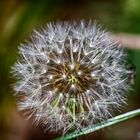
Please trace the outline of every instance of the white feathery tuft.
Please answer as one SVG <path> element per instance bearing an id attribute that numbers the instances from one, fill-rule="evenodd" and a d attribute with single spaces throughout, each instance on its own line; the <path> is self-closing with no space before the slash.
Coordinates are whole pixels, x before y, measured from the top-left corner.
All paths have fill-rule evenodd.
<path id="1" fill-rule="evenodd" d="M 97 25 L 91 22 L 87 23 L 82 21 L 72 23 L 66 22 L 48 23 L 47 26 L 40 31 L 35 30 L 31 37 L 32 41 L 25 44 L 21 44 L 19 51 L 21 57 L 14 66 L 13 69 L 14 75 L 18 78 L 14 88 L 18 101 L 18 106 L 19 110 L 23 110 L 27 118 L 32 118 L 37 125 L 41 124 L 51 131 L 61 131 L 65 133 L 70 130 L 75 129 L 79 130 L 84 127 L 97 123 L 99 121 L 112 117 L 113 110 L 119 110 L 121 106 L 126 103 L 125 99 L 129 87 L 128 76 L 125 64 L 126 57 L 120 45 L 112 41 L 110 33 L 104 31 Z"/>

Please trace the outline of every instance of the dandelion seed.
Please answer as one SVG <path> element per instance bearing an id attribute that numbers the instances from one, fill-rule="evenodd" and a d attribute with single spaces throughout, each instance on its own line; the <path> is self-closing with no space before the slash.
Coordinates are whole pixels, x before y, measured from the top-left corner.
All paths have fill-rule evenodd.
<path id="1" fill-rule="evenodd" d="M 66 79 L 66 75 L 64 73 L 62 76 L 63 79 Z"/>
<path id="2" fill-rule="evenodd" d="M 79 71 L 76 73 L 80 76 L 82 73 L 83 72 Z"/>
<path id="3" fill-rule="evenodd" d="M 20 45 L 19 50 L 21 57 L 18 62 L 14 65 L 13 69 L 14 75 L 18 78 L 14 88 L 18 101 L 18 106 L 19 110 L 24 110 L 28 118 L 32 118 L 37 124 L 41 123 L 45 128 L 55 132 L 60 131 L 64 133 L 70 130 L 77 129 L 95 124 L 99 121 L 110 118 L 113 110 L 119 110 L 121 105 L 125 103 L 126 94 L 129 88 L 129 81 L 128 83 L 129 76 L 125 66 L 125 55 L 119 44 L 113 42 L 110 34 L 102 29 L 92 22 L 86 23 L 84 21 L 71 23 L 67 22 L 47 24 L 47 25 L 41 32 L 35 31 L 32 36 L 32 42 Z"/>
<path id="4" fill-rule="evenodd" d="M 74 68 L 74 64 L 70 64 L 70 69 L 73 70 Z"/>

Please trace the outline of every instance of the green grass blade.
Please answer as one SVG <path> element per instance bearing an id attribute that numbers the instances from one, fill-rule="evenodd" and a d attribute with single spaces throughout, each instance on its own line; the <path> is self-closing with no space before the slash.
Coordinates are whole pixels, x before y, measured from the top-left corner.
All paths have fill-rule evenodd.
<path id="1" fill-rule="evenodd" d="M 62 137 L 57 138 L 54 140 L 66 140 L 71 139 L 84 135 L 88 134 L 101 129 L 112 125 L 117 123 L 122 122 L 129 119 L 137 116 L 140 115 L 140 109 L 136 109 L 136 110 L 128 112 L 124 114 L 119 115 L 110 119 L 104 121 L 100 123 L 94 125 L 89 128 L 90 127 L 84 128 L 83 128 L 81 132 L 77 131 L 73 132 Z"/>

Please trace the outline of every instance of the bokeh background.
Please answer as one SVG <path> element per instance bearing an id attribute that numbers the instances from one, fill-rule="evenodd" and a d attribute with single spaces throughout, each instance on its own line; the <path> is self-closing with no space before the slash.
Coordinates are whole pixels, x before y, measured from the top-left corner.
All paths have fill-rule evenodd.
<path id="1" fill-rule="evenodd" d="M 14 79 L 10 73 L 11 67 L 15 62 L 18 55 L 17 50 L 17 46 L 26 39 L 29 39 L 29 36 L 34 28 L 38 29 L 40 26 L 45 25 L 48 21 L 65 20 L 74 20 L 83 19 L 87 20 L 91 19 L 96 21 L 101 24 L 110 31 L 115 34 L 125 33 L 126 34 L 131 34 L 139 36 L 140 32 L 140 0 L 0 0 L 0 140 L 47 140 L 52 139 L 59 134 L 55 134 L 47 132 L 43 132 L 42 128 L 33 126 L 30 121 L 26 121 L 21 114 L 16 111 L 16 101 L 13 95 L 12 84 L 14 83 Z M 140 117 L 135 118 L 99 131 L 79 138 L 77 139 L 84 140 L 88 140 L 92 139 L 97 140 L 140 140 Z M 127 49 L 129 55 L 129 59 L 130 63 L 133 63 L 136 68 L 136 76 L 134 88 L 134 91 L 131 91 L 128 98 L 128 105 L 121 113 L 129 111 L 140 107 L 140 50 L 135 48 L 132 44 L 132 48 Z"/>

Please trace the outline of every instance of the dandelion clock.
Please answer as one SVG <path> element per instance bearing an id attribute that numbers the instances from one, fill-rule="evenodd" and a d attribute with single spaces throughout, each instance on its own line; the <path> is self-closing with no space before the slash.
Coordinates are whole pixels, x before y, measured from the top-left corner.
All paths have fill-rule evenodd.
<path id="1" fill-rule="evenodd" d="M 92 22 L 87 22 L 82 21 L 80 22 L 63 22 L 49 23 L 39 31 L 35 30 L 32 34 L 31 38 L 31 42 L 27 42 L 19 46 L 19 59 L 13 67 L 13 73 L 17 80 L 14 87 L 15 95 L 17 99 L 18 108 L 27 118 L 32 120 L 37 125 L 41 125 L 46 129 L 50 131 L 66 133 L 66 132 L 74 130 L 80 130 L 81 128 L 93 125 L 101 121 L 112 117 L 114 111 L 120 110 L 122 105 L 126 104 L 126 97 L 129 87 L 128 76 L 128 72 L 125 65 L 126 63 L 126 56 L 119 44 L 114 42 L 110 34 L 104 30 L 98 25 Z"/>

